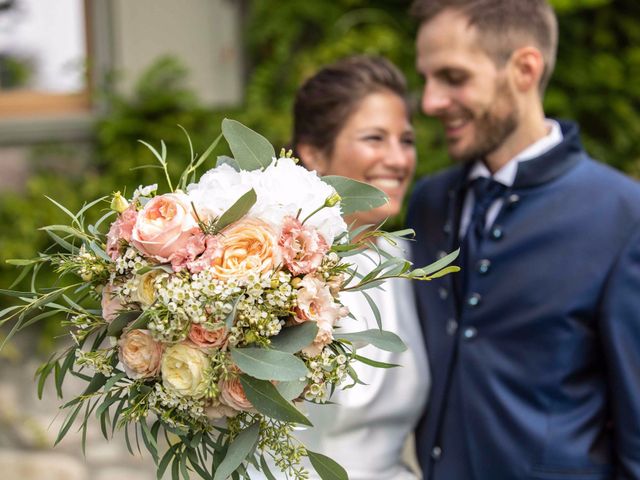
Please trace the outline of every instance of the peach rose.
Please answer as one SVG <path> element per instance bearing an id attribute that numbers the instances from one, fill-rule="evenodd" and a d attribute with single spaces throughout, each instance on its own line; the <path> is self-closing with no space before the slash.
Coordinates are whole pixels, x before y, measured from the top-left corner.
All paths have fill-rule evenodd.
<path id="1" fill-rule="evenodd" d="M 214 275 L 222 279 L 243 278 L 252 273 L 259 275 L 274 269 L 279 263 L 280 257 L 276 234 L 270 225 L 261 220 L 253 218 L 246 218 L 235 223 L 221 233 L 221 255 L 213 258 L 211 266 Z"/>
<path id="2" fill-rule="evenodd" d="M 156 259 L 161 262 L 169 262 L 172 256 L 187 248 L 192 236 L 200 232 L 191 207 L 189 198 L 184 193 L 173 193 L 155 197 L 146 204 L 139 214 L 131 235 L 131 242 L 142 254 Z"/>
<path id="3" fill-rule="evenodd" d="M 227 380 L 221 380 L 219 383 L 220 395 L 219 399 L 221 403 L 238 411 L 253 411 L 253 405 L 248 401 L 241 383 L 238 378 L 231 378 Z"/>
<path id="4" fill-rule="evenodd" d="M 138 213 L 134 204 L 131 204 L 123 211 L 111 225 L 110 229 L 107 235 L 107 245 L 106 243 L 107 254 L 114 260 L 119 257 L 120 249 L 120 244 L 121 240 L 128 242 L 130 242 L 133 229 L 137 219 Z"/>
<path id="5" fill-rule="evenodd" d="M 122 299 L 116 291 L 114 285 L 110 283 L 105 285 L 102 291 L 101 305 L 103 318 L 108 322 L 112 322 L 116 318 L 120 311 L 125 309 Z"/>
<path id="6" fill-rule="evenodd" d="M 193 343 L 199 347 L 204 348 L 220 348 L 226 345 L 228 333 L 226 327 L 222 326 L 212 330 L 208 329 L 201 325 L 193 323 L 191 326 L 188 336 Z"/>
<path id="7" fill-rule="evenodd" d="M 155 341 L 148 330 L 137 329 L 128 331 L 122 335 L 118 342 L 119 350 L 118 354 L 128 376 L 133 379 L 147 378 L 157 376 L 159 372 L 163 350 L 163 345 L 159 342 Z"/>
<path id="8" fill-rule="evenodd" d="M 282 250 L 282 254 L 284 263 L 293 275 L 305 274 L 315 272 L 320 265 L 324 256 L 329 249 L 329 247 L 324 239 L 319 233 L 317 229 L 303 225 L 299 220 L 293 217 L 285 217 L 282 232 L 279 241 L 279 245 Z"/>

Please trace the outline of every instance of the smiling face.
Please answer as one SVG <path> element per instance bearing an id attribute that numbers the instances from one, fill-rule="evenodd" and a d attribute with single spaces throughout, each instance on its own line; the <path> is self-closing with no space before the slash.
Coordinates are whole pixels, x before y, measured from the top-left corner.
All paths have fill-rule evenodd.
<path id="1" fill-rule="evenodd" d="M 438 118 L 444 126 L 450 156 L 457 161 L 464 162 L 493 155 L 504 146 L 519 128 L 519 111 L 514 92 L 508 80 L 508 64 L 499 68 L 481 46 L 481 42 L 476 28 L 468 25 L 467 19 L 461 14 L 452 10 L 446 10 L 421 26 L 417 40 L 417 68 L 426 80 L 421 107 L 426 114 Z"/>
<path id="2" fill-rule="evenodd" d="M 376 209 L 365 212 L 357 212 L 350 220 L 359 225 L 379 223 L 389 216 L 398 214 L 415 168 L 416 158 L 413 130 L 408 118 L 407 108 L 404 101 L 396 94 L 389 91 L 381 91 L 367 95 L 349 117 L 335 139 L 334 146 L 331 154 L 302 155 L 304 163 L 324 175 L 340 175 L 373 185 L 385 192 L 389 198 L 389 203 Z"/>

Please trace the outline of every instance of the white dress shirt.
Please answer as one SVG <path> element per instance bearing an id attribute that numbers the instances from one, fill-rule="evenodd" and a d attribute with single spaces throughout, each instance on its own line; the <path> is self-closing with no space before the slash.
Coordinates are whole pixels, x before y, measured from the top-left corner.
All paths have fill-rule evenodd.
<path id="1" fill-rule="evenodd" d="M 504 165 L 492 175 L 490 171 L 484 163 L 478 159 L 469 172 L 468 179 L 469 182 L 477 178 L 482 177 L 490 178 L 510 188 L 513 185 L 516 175 L 519 163 L 527 161 L 538 157 L 547 152 L 562 142 L 563 138 L 562 132 L 558 122 L 551 119 L 546 119 L 545 122 L 548 127 L 549 131 L 547 135 L 526 148 Z M 473 191 L 471 188 L 466 195 L 463 206 L 460 224 L 459 234 L 459 238 L 462 239 L 467 231 L 475 200 Z M 493 224 L 499 213 L 504 203 L 504 199 L 496 199 L 487 212 L 485 228 L 487 229 Z"/>

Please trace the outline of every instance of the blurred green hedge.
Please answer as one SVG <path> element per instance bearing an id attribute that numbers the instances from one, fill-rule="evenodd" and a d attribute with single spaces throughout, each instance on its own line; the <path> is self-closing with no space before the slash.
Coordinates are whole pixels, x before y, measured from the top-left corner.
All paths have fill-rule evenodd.
<path id="1" fill-rule="evenodd" d="M 162 181 L 153 170 L 130 170 L 136 166 L 153 163 L 152 155 L 136 140 L 143 139 L 157 145 L 162 138 L 167 143 L 170 161 L 178 171 L 189 156 L 188 144 L 177 123 L 189 131 L 197 152 L 202 152 L 219 132 L 221 119 L 230 116 L 261 132 L 277 146 L 287 145 L 291 123 L 290 113 L 294 91 L 301 81 L 321 65 L 350 54 L 367 53 L 387 55 L 406 73 L 417 106 L 421 91 L 421 81 L 414 69 L 414 37 L 417 26 L 407 14 L 408 0 L 334 0 L 330 2 L 289 0 L 253 0 L 248 2 L 249 8 L 245 26 L 246 53 L 249 66 L 246 78 L 246 96 L 244 105 L 234 110 L 214 110 L 202 108 L 196 96 L 184 86 L 188 74 L 176 59 L 161 58 L 139 81 L 133 95 L 126 98 L 107 91 L 106 98 L 111 109 L 95 126 L 95 140 L 90 158 L 81 158 L 82 169 L 51 168 L 50 162 L 40 162 L 41 157 L 68 158 L 87 155 L 70 145 L 43 145 L 33 151 L 33 172 L 24 193 L 0 193 L 0 259 L 32 256 L 49 243 L 38 227 L 65 220 L 55 207 L 43 198 L 45 194 L 75 210 L 86 200 L 109 194 L 115 189 L 130 192 L 138 185 Z M 632 0 L 603 0 L 553 0 L 559 14 L 561 29 L 558 65 L 546 98 L 547 114 L 576 120 L 581 124 L 584 142 L 595 157 L 634 175 L 640 175 L 640 75 L 640 2 Z M 448 163 L 439 124 L 416 112 L 415 119 L 419 157 L 418 176 L 442 168 Z M 17 271 L 2 261 L 0 265 L 0 287 L 7 288 Z"/>

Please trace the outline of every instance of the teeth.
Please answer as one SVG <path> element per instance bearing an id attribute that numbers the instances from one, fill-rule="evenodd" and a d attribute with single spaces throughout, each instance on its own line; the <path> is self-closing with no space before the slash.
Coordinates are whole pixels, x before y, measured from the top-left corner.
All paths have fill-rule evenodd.
<path id="1" fill-rule="evenodd" d="M 386 179 L 380 178 L 378 179 L 373 179 L 370 183 L 375 186 L 382 189 L 393 189 L 398 187 L 401 185 L 401 181 L 398 179 Z"/>
<path id="2" fill-rule="evenodd" d="M 463 119 L 457 119 L 459 120 L 450 121 L 446 123 L 447 128 L 458 128 L 464 125 L 465 124 L 465 120 Z"/>

